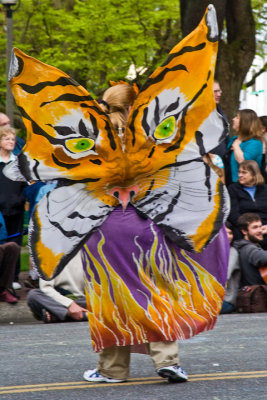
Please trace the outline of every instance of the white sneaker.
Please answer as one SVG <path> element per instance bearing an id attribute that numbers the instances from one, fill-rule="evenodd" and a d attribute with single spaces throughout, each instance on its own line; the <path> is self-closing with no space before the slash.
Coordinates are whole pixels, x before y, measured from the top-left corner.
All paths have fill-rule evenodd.
<path id="1" fill-rule="evenodd" d="M 115 379 L 100 375 L 97 369 L 93 369 L 95 370 L 88 370 L 84 372 L 83 377 L 86 380 L 90 382 L 99 382 L 118 383 L 126 381 L 124 380 Z"/>
<path id="2" fill-rule="evenodd" d="M 12 287 L 14 290 L 18 290 L 22 288 L 21 284 L 18 282 L 13 282 L 12 285 Z"/>
<path id="3" fill-rule="evenodd" d="M 164 378 L 168 378 L 168 380 L 170 383 L 179 382 L 186 382 L 188 379 L 188 377 L 185 371 L 179 366 L 166 366 L 168 367 L 163 367 L 157 370 L 158 375 Z"/>

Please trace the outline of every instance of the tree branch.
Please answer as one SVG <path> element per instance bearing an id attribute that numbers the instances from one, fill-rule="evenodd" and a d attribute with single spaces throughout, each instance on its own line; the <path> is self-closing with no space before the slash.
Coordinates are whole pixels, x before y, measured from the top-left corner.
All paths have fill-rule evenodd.
<path id="1" fill-rule="evenodd" d="M 30 21 L 33 15 L 33 13 L 30 13 L 27 18 L 24 29 L 21 35 L 20 42 L 22 42 L 22 44 L 25 40 L 26 35 L 28 31 L 30 25 Z"/>
<path id="2" fill-rule="evenodd" d="M 262 68 L 257 72 L 254 74 L 250 81 L 249 81 L 243 84 L 247 88 L 251 86 L 255 83 L 257 77 L 263 73 L 267 71 L 267 61 Z"/>

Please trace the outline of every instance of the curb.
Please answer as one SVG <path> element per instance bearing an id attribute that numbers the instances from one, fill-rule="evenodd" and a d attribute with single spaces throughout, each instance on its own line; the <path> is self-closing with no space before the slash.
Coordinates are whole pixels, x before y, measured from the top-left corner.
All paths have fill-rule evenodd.
<path id="1" fill-rule="evenodd" d="M 34 318 L 32 313 L 27 305 L 26 300 L 19 300 L 18 304 L 13 305 L 5 303 L 0 303 L 0 325 L 3 324 L 8 324 L 12 325 L 12 324 L 35 323 L 41 323 L 43 322 L 37 320 Z"/>

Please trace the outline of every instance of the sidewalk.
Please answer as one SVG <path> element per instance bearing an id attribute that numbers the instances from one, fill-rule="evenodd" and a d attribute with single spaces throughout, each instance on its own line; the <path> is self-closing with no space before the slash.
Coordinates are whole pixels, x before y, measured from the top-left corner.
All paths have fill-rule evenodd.
<path id="1" fill-rule="evenodd" d="M 23 284 L 24 280 L 28 278 L 28 271 L 24 271 L 26 272 L 21 272 L 19 277 L 21 285 L 22 285 L 22 289 L 16 291 L 17 295 L 21 297 L 20 298 L 17 304 L 13 305 L 4 302 L 0 302 L 0 325 L 3 324 L 30 323 L 42 323 L 36 320 L 33 316 L 26 303 L 27 292 L 28 293 L 30 289 L 26 288 Z"/>

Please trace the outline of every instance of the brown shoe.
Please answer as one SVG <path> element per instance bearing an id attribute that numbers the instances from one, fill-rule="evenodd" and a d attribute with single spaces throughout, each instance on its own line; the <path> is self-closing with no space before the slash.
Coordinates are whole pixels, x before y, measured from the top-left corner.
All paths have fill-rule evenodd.
<path id="1" fill-rule="evenodd" d="M 0 293 L 0 301 L 9 303 L 10 304 L 16 304 L 18 302 L 18 298 L 14 296 L 6 289 L 4 290 Z"/>

